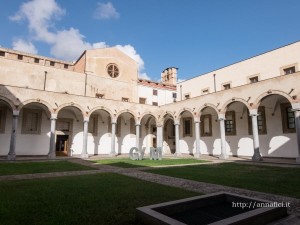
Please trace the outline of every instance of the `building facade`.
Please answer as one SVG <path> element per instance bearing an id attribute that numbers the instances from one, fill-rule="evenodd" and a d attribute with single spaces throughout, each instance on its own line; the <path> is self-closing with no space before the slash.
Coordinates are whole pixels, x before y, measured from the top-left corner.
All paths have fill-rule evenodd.
<path id="1" fill-rule="evenodd" d="M 164 154 L 182 155 L 189 154 L 201 158 L 202 154 L 215 155 L 225 159 L 229 156 L 251 157 L 255 160 L 260 160 L 264 157 L 294 158 L 299 162 L 300 124 L 300 74 L 298 68 L 300 61 L 300 41 L 291 44 L 182 82 L 177 83 L 177 68 L 173 67 L 166 68 L 161 75 L 161 82 L 154 82 L 138 78 L 138 65 L 134 60 L 116 48 L 110 48 L 87 50 L 73 63 L 16 51 L 0 47 L 0 75 L 1 79 L 0 92 L 0 155 L 13 159 L 18 156 L 31 155 L 48 155 L 49 159 L 58 156 L 74 156 L 79 155 L 84 158 L 90 155 L 111 154 L 109 155 L 127 154 L 132 147 L 146 147 L 146 154 L 150 147 L 162 147 Z"/>

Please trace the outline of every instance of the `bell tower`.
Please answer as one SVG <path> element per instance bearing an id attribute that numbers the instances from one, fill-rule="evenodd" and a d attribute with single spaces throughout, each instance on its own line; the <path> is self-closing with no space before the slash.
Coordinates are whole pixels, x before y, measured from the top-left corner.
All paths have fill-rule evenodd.
<path id="1" fill-rule="evenodd" d="M 162 83 L 172 85 L 176 85 L 177 83 L 177 72 L 178 68 L 174 67 L 169 67 L 164 70 L 163 71 L 161 74 L 161 79 Z"/>

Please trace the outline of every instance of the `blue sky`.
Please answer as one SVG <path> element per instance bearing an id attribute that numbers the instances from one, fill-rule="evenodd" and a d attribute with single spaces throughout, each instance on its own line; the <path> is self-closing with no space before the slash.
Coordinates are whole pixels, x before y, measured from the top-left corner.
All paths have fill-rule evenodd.
<path id="1" fill-rule="evenodd" d="M 179 68 L 179 79 L 187 79 L 247 58 L 282 46 L 300 40 L 299 17 L 300 0 L 294 0 L 205 0 L 113 0 L 109 1 L 93 0 L 86 1 L 82 0 L 71 1 L 67 0 L 16 0 L 12 1 L 2 1 L 1 7 L 0 24 L 2 31 L 0 35 L 0 46 L 21 50 L 61 59 L 75 60 L 85 48 L 116 46 L 138 61 L 140 65 L 140 76 L 158 80 L 163 69 L 170 66 L 175 66 Z"/>

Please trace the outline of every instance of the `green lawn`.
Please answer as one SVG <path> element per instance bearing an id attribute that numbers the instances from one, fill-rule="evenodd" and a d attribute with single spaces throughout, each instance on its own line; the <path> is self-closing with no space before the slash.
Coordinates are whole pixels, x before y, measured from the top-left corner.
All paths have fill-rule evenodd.
<path id="1" fill-rule="evenodd" d="M 175 168 L 161 168 L 146 171 L 148 172 L 181 178 L 204 182 L 211 183 L 240 188 L 263 192 L 276 194 L 300 198 L 300 168 L 290 168 L 265 166 L 230 163 L 224 163 L 220 164 L 202 165 Z"/>
<path id="2" fill-rule="evenodd" d="M 33 180 L 7 181 L 0 182 L 0 224 L 11 225 L 28 224 L 35 225 L 39 224 L 48 225 L 65 225 L 82 224 L 87 225 L 124 224 L 139 224 L 135 220 L 135 208 L 152 204 L 184 198 L 198 195 L 198 193 L 191 192 L 176 188 L 161 185 L 132 178 L 117 174 L 105 173 L 106 174 L 85 175 L 73 177 L 65 177 Z"/>
<path id="3" fill-rule="evenodd" d="M 3 175 L 11 175 L 22 174 L 41 173 L 55 172 L 70 171 L 90 170 L 93 169 L 93 168 L 73 163 L 66 161 L 47 161 L 43 162 L 18 162 L 0 163 L 0 176 Z"/>
<path id="4" fill-rule="evenodd" d="M 151 167 L 167 165 L 191 164 L 196 163 L 200 163 L 207 162 L 209 161 L 200 160 L 189 158 L 177 158 L 179 159 L 164 158 L 161 160 L 151 160 L 148 158 L 141 160 L 132 160 L 129 158 L 118 158 L 114 159 L 104 159 L 93 161 L 102 164 L 108 165 L 125 168 L 145 167 Z"/>

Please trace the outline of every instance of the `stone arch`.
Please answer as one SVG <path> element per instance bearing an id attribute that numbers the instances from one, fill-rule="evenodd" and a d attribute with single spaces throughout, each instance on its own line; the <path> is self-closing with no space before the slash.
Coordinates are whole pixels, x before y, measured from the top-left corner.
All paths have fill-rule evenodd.
<path id="1" fill-rule="evenodd" d="M 160 125 L 164 125 L 165 119 L 167 115 L 168 117 L 168 114 L 175 123 L 175 118 L 172 114 L 172 112 L 168 111 L 166 111 L 158 121 L 159 126 Z"/>
<path id="2" fill-rule="evenodd" d="M 102 110 L 107 112 L 112 119 L 113 114 L 111 110 L 103 106 L 98 106 L 96 107 L 95 107 L 88 112 L 87 116 L 90 117 L 94 112 L 98 110 Z"/>
<path id="3" fill-rule="evenodd" d="M 219 113 L 219 111 L 217 107 L 217 106 L 214 105 L 210 103 L 205 103 L 207 104 L 202 105 L 197 111 L 200 116 L 202 112 L 205 108 L 211 107 L 210 108 L 214 109 L 217 114 Z"/>
<path id="4" fill-rule="evenodd" d="M 195 118 L 195 113 L 193 113 L 193 110 L 189 108 L 184 108 L 182 109 L 177 113 L 175 118 L 179 121 L 180 121 L 181 117 L 184 112 L 189 112 L 192 116 L 194 120 Z"/>
<path id="5" fill-rule="evenodd" d="M 249 109 L 253 109 L 252 108 L 249 103 L 245 100 L 241 98 L 233 98 L 225 102 L 225 105 L 224 103 L 219 113 L 221 113 L 225 114 L 227 109 L 230 104 L 234 102 L 238 102 L 242 103 L 246 106 L 249 111 L 251 110 Z"/>
<path id="6" fill-rule="evenodd" d="M 120 115 L 124 113 L 128 113 L 132 115 L 134 119 L 135 123 L 138 122 L 138 118 L 136 114 L 132 111 L 127 109 L 128 110 L 123 110 L 118 112 L 115 117 L 116 121 Z"/>
<path id="7" fill-rule="evenodd" d="M 137 122 L 141 122 L 145 116 L 149 115 L 153 117 L 155 121 L 155 122 L 157 125 L 158 121 L 157 117 L 150 112 L 146 112 L 144 113 L 140 116 L 140 120 Z"/>
<path id="8" fill-rule="evenodd" d="M 22 104 L 18 106 L 17 109 L 20 110 L 27 105 L 33 103 L 39 104 L 43 105 L 46 109 L 46 112 L 49 117 L 50 117 L 52 113 L 54 113 L 53 107 L 47 102 L 43 100 L 37 99 L 29 99 L 31 100 L 27 100 L 21 103 Z"/>
<path id="9" fill-rule="evenodd" d="M 73 102 L 69 103 L 66 103 L 59 106 L 55 111 L 58 115 L 59 111 L 66 107 L 72 107 L 76 108 L 81 112 L 83 119 L 85 119 L 83 118 L 87 115 L 86 114 L 83 108 L 79 105 L 75 103 L 71 103 Z"/>
<path id="10" fill-rule="evenodd" d="M 258 107 L 263 99 L 267 97 L 268 96 L 275 95 L 279 95 L 285 97 L 291 104 L 296 102 L 294 101 L 296 100 L 292 100 L 294 99 L 288 94 L 282 91 L 276 90 L 270 90 L 267 92 L 265 92 L 260 95 L 254 102 L 252 107 L 254 108 L 258 108 Z"/>
<path id="11" fill-rule="evenodd" d="M 11 100 L 3 96 L 0 96 L 0 100 L 1 100 L 9 105 L 12 111 L 15 110 L 17 110 L 17 108 Z"/>

